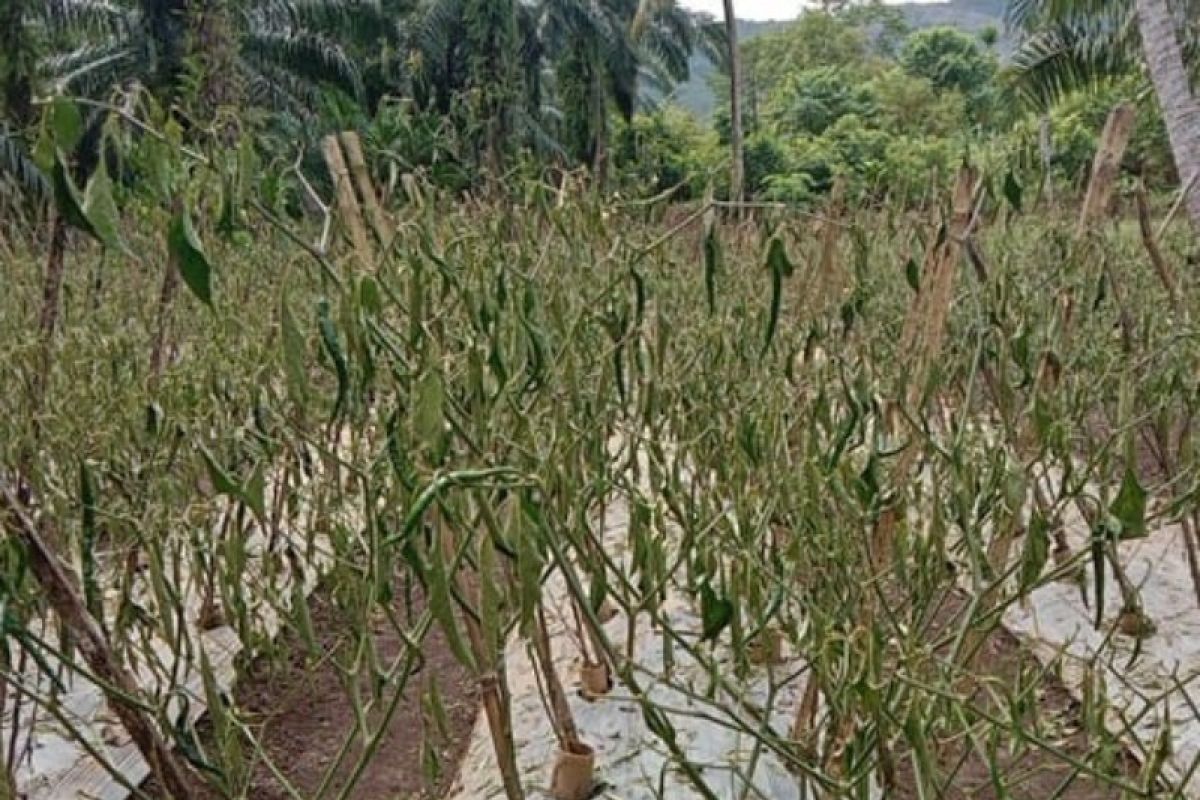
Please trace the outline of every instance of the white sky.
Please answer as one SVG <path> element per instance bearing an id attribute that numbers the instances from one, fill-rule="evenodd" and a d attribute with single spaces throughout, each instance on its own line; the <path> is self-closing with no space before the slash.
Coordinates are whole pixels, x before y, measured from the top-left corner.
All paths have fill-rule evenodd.
<path id="1" fill-rule="evenodd" d="M 804 0 L 734 0 L 735 12 L 739 18 L 756 20 L 789 19 L 796 17 L 805 4 Z M 708 12 L 719 18 L 723 16 L 723 0 L 681 0 L 681 5 L 689 9 Z M 931 2 L 936 0 L 916 0 L 920 2 Z M 895 3 L 900 0 L 890 0 Z"/>

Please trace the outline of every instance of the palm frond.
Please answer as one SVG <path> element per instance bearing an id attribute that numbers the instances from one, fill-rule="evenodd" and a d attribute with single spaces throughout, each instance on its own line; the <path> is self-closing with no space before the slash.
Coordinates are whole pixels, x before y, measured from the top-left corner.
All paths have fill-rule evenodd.
<path id="1" fill-rule="evenodd" d="M 1093 19 L 1115 16 L 1126 17 L 1133 9 L 1131 0 L 1009 0 L 1004 16 L 1005 24 L 1012 31 L 1032 31 L 1050 25 L 1069 23 L 1089 18 Z"/>
<path id="2" fill-rule="evenodd" d="M 106 41 L 86 44 L 71 50 L 52 54 L 41 60 L 39 71 L 45 80 L 55 86 L 57 91 L 92 97 L 104 94 L 108 88 L 120 83 L 137 51 L 127 39 L 120 37 L 112 37 Z"/>
<path id="3" fill-rule="evenodd" d="M 1115 1 L 1097 13 L 1068 14 L 1040 17 L 1034 26 L 1026 30 L 1011 58 L 1007 73 L 1018 91 L 1036 107 L 1045 108 L 1066 94 L 1078 89 L 1096 85 L 1100 81 L 1135 68 L 1140 58 L 1137 27 L 1132 6 Z M 1056 0 L 1043 0 L 1041 6 L 1052 6 Z M 1013 0 L 1015 5 L 1023 0 Z"/>
<path id="4" fill-rule="evenodd" d="M 244 37 L 243 50 L 248 60 L 259 65 L 269 62 L 288 69 L 300 77 L 319 83 L 325 83 L 337 86 L 358 99 L 363 96 L 363 83 L 356 64 L 336 41 L 306 30 L 266 30 L 253 30 Z"/>
<path id="5" fill-rule="evenodd" d="M 38 198 L 48 197 L 49 185 L 43 173 L 34 163 L 27 151 L 23 137 L 0 122 L 0 175 L 12 183 L 26 196 Z"/>

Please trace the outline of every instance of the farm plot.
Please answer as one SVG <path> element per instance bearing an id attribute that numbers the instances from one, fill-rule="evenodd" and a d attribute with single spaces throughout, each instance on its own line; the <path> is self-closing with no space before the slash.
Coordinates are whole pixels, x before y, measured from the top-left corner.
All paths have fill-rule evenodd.
<path id="1" fill-rule="evenodd" d="M 143 714 L 174 751 L 185 782 L 228 797 L 245 796 L 263 752 L 255 725 L 215 677 L 219 651 L 201 649 L 219 630 L 225 649 L 269 658 L 279 626 L 313 643 L 304 595 L 316 582 L 348 622 L 336 662 L 355 727 L 330 756 L 329 779 L 298 796 L 349 798 L 371 759 L 387 757 L 388 721 L 415 692 L 434 723 L 445 705 L 437 675 L 421 674 L 421 648 L 436 629 L 476 684 L 482 712 L 454 796 L 657 797 L 1027 797 L 1186 796 L 1191 782 L 1188 685 L 1180 643 L 1197 611 L 1184 573 L 1145 570 L 1146 552 L 1187 565 L 1196 528 L 1191 420 L 1197 371 L 1190 282 L 1163 282 L 1128 231 L 1086 230 L 996 208 L 981 176 L 964 169 L 949 209 L 924 216 L 773 211 L 734 227 L 705 207 L 668 226 L 657 208 L 615 209 L 592 195 L 562 200 L 534 185 L 526 204 L 469 209 L 434 200 L 401 219 L 394 242 L 365 270 L 361 256 L 309 273 L 301 260 L 265 279 L 234 246 L 214 311 L 188 310 L 162 382 L 142 380 L 154 312 L 128 276 L 95 306 L 74 310 L 48 377 L 38 431 L 12 425 L 30 414 L 22 395 L 6 398 L 5 422 L 31 510 L 22 517 L 66 555 L 115 663 L 134 675 L 155 640 L 169 649 L 131 697 L 100 680 L 107 705 Z M 94 669 L 70 625 L 57 632 L 39 585 L 9 548 L 9 660 L 6 737 L 23 790 L 34 791 L 49 769 L 27 755 L 46 717 L 64 708 L 80 718 L 73 741 L 121 775 L 122 742 L 106 742 L 97 714 L 51 676 Z M 395 614 L 396 574 L 408 575 L 427 601 L 411 619 Z M 31 375 L 41 355 L 14 324 L 10 359 Z M 382 654 L 372 632 L 382 623 L 404 647 Z M 1190 246 L 1185 234 L 1160 243 L 1172 260 Z M 117 384 L 86 380 L 100 370 L 134 377 Z M 212 730 L 199 737 L 193 724 L 203 702 Z M 450 767 L 428 757 L 429 785 Z M 1170 706 L 1169 726 L 1140 710 Z M 288 763 L 269 764 L 288 787 Z M 1096 664 L 1079 680 L 1080 656 Z"/>

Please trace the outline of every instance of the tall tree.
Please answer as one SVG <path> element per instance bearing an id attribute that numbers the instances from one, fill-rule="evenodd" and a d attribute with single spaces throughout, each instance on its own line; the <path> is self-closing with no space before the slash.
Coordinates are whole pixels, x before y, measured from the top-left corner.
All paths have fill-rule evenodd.
<path id="1" fill-rule="evenodd" d="M 1190 218 L 1200 232 L 1200 188 L 1194 185 L 1200 178 L 1200 103 L 1192 87 L 1177 29 L 1177 20 L 1166 0 L 1136 0 L 1137 21 L 1150 74 L 1165 121 L 1178 172 L 1186 190 L 1190 188 L 1186 202 Z"/>
<path id="2" fill-rule="evenodd" d="M 728 52 L 728 60 L 730 79 L 730 115 L 731 173 L 730 198 L 735 202 L 741 202 L 744 198 L 745 171 L 742 108 L 742 64 L 738 40 L 737 22 L 733 0 L 724 0 L 724 15 Z"/>

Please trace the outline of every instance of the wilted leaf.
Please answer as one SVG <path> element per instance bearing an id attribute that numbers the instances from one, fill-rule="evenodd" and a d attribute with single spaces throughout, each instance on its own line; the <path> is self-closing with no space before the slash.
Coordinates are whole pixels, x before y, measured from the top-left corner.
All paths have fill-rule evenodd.
<path id="1" fill-rule="evenodd" d="M 185 284 L 200 301 L 211 308 L 213 304 L 212 291 L 212 269 L 192 222 L 190 215 L 186 207 L 181 207 L 173 218 L 168 231 L 168 244 L 169 252 L 177 267 Z"/>
<path id="2" fill-rule="evenodd" d="M 1023 188 L 1016 178 L 1011 169 L 1006 175 L 1003 187 L 1004 196 L 1008 202 L 1016 212 L 1021 213 L 1023 205 Z"/>
<path id="3" fill-rule="evenodd" d="M 1147 493 L 1141 485 L 1133 469 L 1130 465 L 1126 470 L 1119 492 L 1109 509 L 1111 514 L 1120 522 L 1120 539 L 1134 539 L 1146 537 L 1146 519 Z"/>
<path id="4" fill-rule="evenodd" d="M 100 236 L 93 226 L 83 208 L 83 201 L 67 167 L 65 156 L 58 150 L 51 172 L 51 182 L 57 211 L 69 225 L 82 231 L 99 240 Z"/>
<path id="5" fill-rule="evenodd" d="M 1028 527 L 1024 544 L 1020 574 L 1020 593 L 1025 594 L 1039 581 L 1048 559 L 1049 547 L 1049 522 L 1040 514 L 1034 514 Z"/>
<path id="6" fill-rule="evenodd" d="M 64 152 L 72 152 L 83 137 L 84 129 L 84 122 L 83 117 L 76 103 L 69 98 L 59 95 L 52 100 L 49 112 L 49 123 L 55 145 Z"/>
<path id="7" fill-rule="evenodd" d="M 434 371 L 428 371 L 417 385 L 416 390 L 413 420 L 414 432 L 417 437 L 433 447 L 440 439 L 443 431 L 443 420 L 444 389 L 440 375 Z"/>
<path id="8" fill-rule="evenodd" d="M 88 182 L 84 194 L 82 210 L 96 235 L 105 246 L 113 249 L 122 250 L 126 249 L 120 234 L 120 218 L 112 193 L 112 182 L 102 158 L 100 163 Z"/>
<path id="9" fill-rule="evenodd" d="M 703 630 L 702 639 L 706 641 L 714 641 L 732 621 L 734 610 L 733 604 L 727 598 L 718 596 L 709 584 L 704 584 L 700 590 L 702 625 Z"/>

